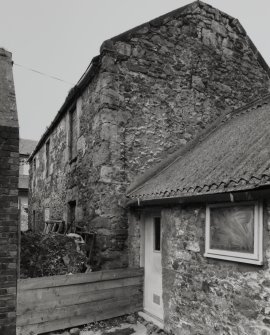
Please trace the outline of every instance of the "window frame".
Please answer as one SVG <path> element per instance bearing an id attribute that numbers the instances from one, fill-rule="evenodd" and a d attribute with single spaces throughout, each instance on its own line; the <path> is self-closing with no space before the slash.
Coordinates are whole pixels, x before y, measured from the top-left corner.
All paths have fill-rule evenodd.
<path id="1" fill-rule="evenodd" d="M 253 264 L 258 265 L 263 265 L 263 207 L 261 203 L 257 201 L 249 201 L 247 202 L 228 203 L 212 204 L 206 206 L 205 234 L 205 251 L 204 256 L 208 258 L 212 258 L 232 261 L 236 262 Z M 254 205 L 254 253 L 246 253 L 234 251 L 215 249 L 210 247 L 210 216 L 211 208 L 222 208 L 227 207 L 240 206 L 243 205 Z"/>
<path id="2" fill-rule="evenodd" d="M 69 154 L 68 153 L 69 161 L 71 162 L 76 161 L 77 157 L 77 109 L 75 104 L 74 106 L 72 106 L 68 113 L 69 127 L 69 131 L 68 138 L 69 138 L 68 142 L 68 146 Z M 76 120 L 74 123 L 74 119 Z"/>

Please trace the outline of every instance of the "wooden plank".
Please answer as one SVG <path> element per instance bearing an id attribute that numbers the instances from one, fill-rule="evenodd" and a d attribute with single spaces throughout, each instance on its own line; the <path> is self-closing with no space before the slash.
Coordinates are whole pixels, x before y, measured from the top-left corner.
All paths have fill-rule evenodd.
<path id="1" fill-rule="evenodd" d="M 60 298 L 63 299 L 71 295 L 95 292 L 103 290 L 136 285 L 142 285 L 144 279 L 140 277 L 132 277 L 130 278 L 123 278 L 116 280 L 106 281 L 102 282 L 98 282 L 87 284 L 76 285 L 59 287 L 55 287 L 43 289 L 39 289 L 26 291 L 18 290 L 17 301 L 17 306 L 18 314 L 21 314 L 21 306 L 22 308 L 27 305 L 34 307 L 47 301 L 53 301 Z"/>
<path id="2" fill-rule="evenodd" d="M 114 306 L 107 306 L 107 308 L 104 308 L 103 313 L 89 314 L 81 315 L 70 318 L 68 317 L 60 320 L 56 320 L 35 325 L 22 327 L 17 327 L 17 335 L 27 335 L 31 334 L 31 330 L 35 334 L 40 334 L 46 332 L 73 327 L 88 323 L 107 319 L 127 314 L 138 311 L 142 309 L 142 302 L 138 302 L 134 304 L 130 302 L 126 301 L 122 301 L 117 304 L 117 308 L 114 308 Z"/>
<path id="3" fill-rule="evenodd" d="M 142 285 L 133 285 L 135 286 L 130 286 L 114 288 L 103 290 L 94 291 L 78 293 L 62 296 L 61 293 L 57 296 L 53 297 L 53 296 L 46 297 L 46 299 L 36 300 L 35 297 L 31 297 L 32 299 L 21 301 L 17 306 L 17 315 L 24 315 L 28 312 L 32 310 L 39 311 L 45 310 L 49 310 L 54 313 L 54 308 L 86 303 L 89 302 L 93 302 L 110 299 L 118 297 L 127 297 L 135 295 L 142 293 Z"/>
<path id="4" fill-rule="evenodd" d="M 38 300 L 45 299 L 51 295 L 57 296 L 61 294 L 62 295 L 68 295 L 73 293 L 77 293 L 93 291 L 102 289 L 106 289 L 116 287 L 122 287 L 126 286 L 139 284 L 143 282 L 143 277 L 133 277 L 129 278 L 122 278 L 117 280 L 103 281 L 91 283 L 87 283 L 79 284 L 68 286 L 59 286 L 57 287 L 28 290 L 24 290 L 18 289 L 18 301 L 24 301 L 32 298 Z"/>
<path id="5" fill-rule="evenodd" d="M 130 306 L 135 302 L 137 303 L 141 298 L 141 294 L 126 298 L 116 298 L 94 302 L 87 303 L 57 308 L 54 309 L 53 313 L 50 311 L 36 311 L 34 310 L 30 312 L 23 315 L 17 316 L 17 326 L 29 325 L 33 325 L 46 322 L 50 322 L 67 318 L 71 318 L 76 317 L 82 315 L 90 314 L 95 318 L 104 311 L 112 309 L 116 309 L 123 304 Z"/>
<path id="6" fill-rule="evenodd" d="M 59 276 L 22 280 L 18 281 L 17 332 L 18 335 L 25 335 L 42 333 L 76 326 L 95 321 L 122 315 L 136 311 L 141 310 L 143 298 L 142 292 L 143 282 L 143 269 L 117 269 L 85 274 L 80 274 L 69 276 Z"/>
<path id="7" fill-rule="evenodd" d="M 27 290 L 41 288 L 51 287 L 72 285 L 80 283 L 88 283 L 93 282 L 110 280 L 115 279 L 133 277 L 139 277 L 143 275 L 143 269 L 136 268 L 134 269 L 129 268 L 125 269 L 119 269 L 100 271 L 80 274 L 66 275 L 46 277 L 25 279 L 18 280 L 18 290 Z"/>

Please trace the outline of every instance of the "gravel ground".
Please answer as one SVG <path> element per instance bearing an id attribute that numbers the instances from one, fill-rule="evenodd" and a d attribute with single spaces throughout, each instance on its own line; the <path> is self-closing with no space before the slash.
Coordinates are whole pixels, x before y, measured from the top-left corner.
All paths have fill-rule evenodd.
<path id="1" fill-rule="evenodd" d="M 54 332 L 46 333 L 46 335 L 107 335 L 166 335 L 166 333 L 151 322 L 145 320 L 136 313 L 128 315 L 92 323 L 79 327 Z"/>

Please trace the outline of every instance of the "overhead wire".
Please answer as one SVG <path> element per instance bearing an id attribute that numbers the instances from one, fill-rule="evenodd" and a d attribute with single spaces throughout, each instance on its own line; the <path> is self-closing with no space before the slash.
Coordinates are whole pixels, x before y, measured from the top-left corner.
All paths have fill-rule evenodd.
<path id="1" fill-rule="evenodd" d="M 34 69 L 32 68 L 27 67 L 23 65 L 19 64 L 15 62 L 13 62 L 13 64 L 26 70 L 29 71 L 36 73 L 40 75 L 45 76 L 50 78 L 64 83 L 72 86 L 75 86 L 75 84 L 67 81 L 58 77 L 48 74 L 45 73 Z"/>

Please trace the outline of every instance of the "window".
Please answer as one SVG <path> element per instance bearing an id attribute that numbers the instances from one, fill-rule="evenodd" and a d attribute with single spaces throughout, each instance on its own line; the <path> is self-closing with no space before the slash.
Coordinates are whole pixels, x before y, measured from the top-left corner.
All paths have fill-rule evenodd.
<path id="1" fill-rule="evenodd" d="M 50 161 L 50 141 L 49 139 L 46 143 L 46 177 L 50 176 L 49 175 Z"/>
<path id="2" fill-rule="evenodd" d="M 20 156 L 20 166 L 19 171 L 20 175 L 29 175 L 29 165 L 27 159 L 27 157 Z"/>
<path id="3" fill-rule="evenodd" d="M 74 108 L 74 109 L 70 111 L 69 116 L 69 156 L 70 160 L 74 159 L 77 155 L 77 135 L 76 137 L 77 121 L 76 108 Z"/>
<path id="4" fill-rule="evenodd" d="M 261 265 L 262 261 L 262 206 L 255 202 L 245 202 L 247 203 L 231 204 L 208 205 L 206 211 L 206 227 L 205 256 L 207 257 L 216 258 L 239 262 Z"/>
<path id="5" fill-rule="evenodd" d="M 75 221 L 76 215 L 75 217 L 76 209 L 76 201 L 72 201 L 68 203 L 68 216 L 67 220 L 68 226 L 68 231 L 71 232 L 75 232 Z"/>
<path id="6" fill-rule="evenodd" d="M 160 217 L 155 217 L 154 220 L 154 251 L 156 251 L 160 252 L 161 248 L 161 222 Z"/>

